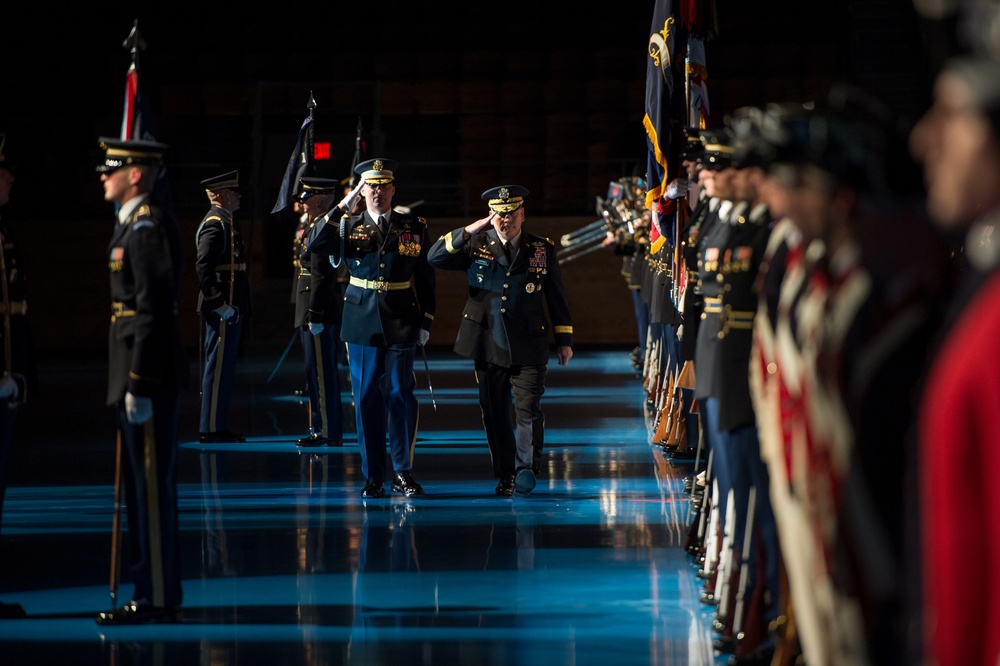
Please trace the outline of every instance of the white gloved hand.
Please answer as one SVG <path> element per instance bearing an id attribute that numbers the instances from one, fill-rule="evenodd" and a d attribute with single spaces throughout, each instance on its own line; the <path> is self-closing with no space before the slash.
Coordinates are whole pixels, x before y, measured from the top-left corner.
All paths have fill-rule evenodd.
<path id="1" fill-rule="evenodd" d="M 325 328 L 325 325 L 321 322 L 309 322 L 308 326 L 311 334 L 315 336 L 321 334 Z"/>
<path id="2" fill-rule="evenodd" d="M 418 344 L 421 346 L 425 346 L 425 345 L 429 339 L 430 333 L 427 329 L 419 329 L 418 334 Z"/>
<path id="3" fill-rule="evenodd" d="M 214 309 L 214 312 L 219 315 L 219 316 L 222 321 L 226 321 L 233 317 L 236 313 L 236 309 L 228 304 L 224 303 L 224 304 Z"/>
<path id="4" fill-rule="evenodd" d="M 666 197 L 672 199 L 677 199 L 686 195 L 692 186 L 692 182 L 685 178 L 677 178 L 668 185 L 666 192 Z"/>
<path id="5" fill-rule="evenodd" d="M 343 209 L 348 213 L 352 212 L 355 205 L 360 195 L 360 190 L 363 185 L 363 180 L 359 180 L 358 184 L 338 203 L 338 207 Z"/>
<path id="6" fill-rule="evenodd" d="M 19 389 L 17 383 L 11 375 L 5 375 L 0 381 L 0 400 L 16 400 L 19 393 Z"/>
<path id="7" fill-rule="evenodd" d="M 151 398 L 140 396 L 127 392 L 125 396 L 125 408 L 127 419 L 130 424 L 137 425 L 143 424 L 153 416 L 152 402 Z"/>

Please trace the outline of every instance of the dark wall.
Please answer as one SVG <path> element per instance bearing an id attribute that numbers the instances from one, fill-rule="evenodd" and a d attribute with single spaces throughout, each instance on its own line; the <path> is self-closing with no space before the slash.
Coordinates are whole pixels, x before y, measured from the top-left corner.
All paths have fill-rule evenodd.
<path id="1" fill-rule="evenodd" d="M 8 133 L 7 153 L 18 169 L 14 193 L 3 217 L 31 227 L 33 300 L 50 307 L 33 308 L 42 322 L 42 346 L 102 347 L 106 293 L 104 248 L 111 216 L 95 171 L 98 136 L 119 134 L 128 52 L 121 46 L 136 17 L 147 48 L 140 52 L 141 77 L 154 113 L 156 137 L 170 145 L 169 174 L 177 210 L 194 250 L 193 230 L 206 209 L 200 179 L 239 168 L 244 189 L 243 211 L 258 274 L 256 289 L 288 279 L 292 219 L 269 213 L 310 94 L 316 98 L 316 137 L 331 142 L 333 159 L 321 166 L 323 176 L 348 176 L 358 120 L 362 122 L 369 156 L 384 155 L 399 160 L 397 203 L 421 202 L 417 211 L 430 220 L 479 217 L 483 189 L 502 182 L 518 182 L 530 188 L 532 215 L 587 221 L 610 180 L 644 172 L 646 147 L 642 125 L 646 52 L 653 2 L 556 3 L 512 1 L 500 5 L 446 2 L 310 3 L 253 10 L 245 3 L 228 12 L 214 5 L 196 13 L 170 8 L 133 7 L 125 12 L 71 8 L 32 22 L 27 15 L 4 20 L 3 33 L 9 57 L 0 104 L 0 130 Z M 927 30 L 916 20 L 910 0 L 817 2 L 718 0 L 718 36 L 706 45 L 713 124 L 742 105 L 821 99 L 836 80 L 858 83 L 878 93 L 905 123 L 920 114 L 929 88 Z M 54 333 L 44 313 L 68 297 L 81 313 L 96 313 L 73 337 Z M 597 262 L 578 278 L 596 283 L 618 278 Z"/>

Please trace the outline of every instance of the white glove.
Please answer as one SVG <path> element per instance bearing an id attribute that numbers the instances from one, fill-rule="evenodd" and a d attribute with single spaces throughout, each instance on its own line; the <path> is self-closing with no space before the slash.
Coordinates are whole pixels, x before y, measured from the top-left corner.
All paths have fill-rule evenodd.
<path id="1" fill-rule="evenodd" d="M 219 307 L 214 309 L 214 312 L 219 315 L 219 316 L 222 321 L 226 321 L 233 317 L 236 313 L 236 309 L 228 304 L 225 303 Z"/>
<path id="2" fill-rule="evenodd" d="M 315 336 L 320 334 L 324 330 L 325 326 L 322 322 L 309 322 L 308 326 L 311 334 Z"/>
<path id="3" fill-rule="evenodd" d="M 130 424 L 137 425 L 143 424 L 153 416 L 152 402 L 151 398 L 140 396 L 136 396 L 127 391 L 125 398 L 125 407 L 127 419 Z"/>
<path id="4" fill-rule="evenodd" d="M 364 181 L 359 179 L 359 183 L 339 202 L 338 207 L 343 209 L 348 213 L 352 212 L 355 205 L 360 195 L 360 190 Z"/>
<path id="5" fill-rule="evenodd" d="M 418 329 L 418 344 L 423 347 L 429 339 L 430 334 L 428 330 L 424 329 Z"/>
<path id="6" fill-rule="evenodd" d="M 16 400 L 18 396 L 19 390 L 17 383 L 10 374 L 4 376 L 0 381 L 0 400 Z"/>
<path id="7" fill-rule="evenodd" d="M 683 178 L 677 178 L 668 185 L 666 192 L 666 197 L 672 199 L 678 199 L 687 194 L 693 184 L 690 180 Z"/>

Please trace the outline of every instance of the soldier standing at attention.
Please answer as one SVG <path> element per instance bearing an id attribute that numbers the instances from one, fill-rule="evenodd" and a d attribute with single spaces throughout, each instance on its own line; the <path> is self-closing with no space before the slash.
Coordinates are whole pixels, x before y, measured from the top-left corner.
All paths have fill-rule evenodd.
<path id="1" fill-rule="evenodd" d="M 201 181 L 210 202 L 210 208 L 196 232 L 197 254 L 196 269 L 199 286 L 198 310 L 204 321 L 204 363 L 201 380 L 201 408 L 199 428 L 201 443 L 225 443 L 246 441 L 244 435 L 229 430 L 228 423 L 241 339 L 242 324 L 251 314 L 251 300 L 243 235 L 233 215 L 240 207 L 238 171 L 230 172 Z"/>
<path id="2" fill-rule="evenodd" d="M 996 477 L 1000 421 L 996 420 L 1000 396 L 995 350 L 1000 328 L 1000 240 L 995 239 L 1000 212 L 1000 63 L 984 55 L 955 56 L 936 76 L 933 104 L 915 126 L 910 137 L 911 152 L 924 169 L 928 210 L 936 226 L 957 245 L 962 263 L 960 281 L 925 383 L 918 413 L 923 592 L 926 662 L 942 665 L 996 664 L 1000 658 L 1000 632 L 996 632 L 1000 582 L 995 566 L 1000 559 L 1000 490 Z"/>
<path id="3" fill-rule="evenodd" d="M 428 260 L 437 268 L 467 272 L 469 294 L 454 348 L 457 354 L 474 360 L 483 420 L 495 476 L 500 479 L 495 493 L 502 496 L 527 495 L 534 489 L 540 466 L 544 435 L 544 418 L 540 404 L 546 378 L 551 328 L 559 364 L 565 366 L 573 355 L 571 318 L 554 245 L 547 240 L 524 231 L 526 188 L 516 185 L 494 187 L 481 195 L 489 203 L 489 215 L 440 237 L 431 249 Z"/>
<path id="4" fill-rule="evenodd" d="M 24 404 L 34 377 L 34 363 L 30 340 L 29 322 L 27 316 L 26 282 L 18 246 L 6 222 L 0 220 L 0 278 L 3 327 L 0 332 L 3 342 L 3 373 L 0 379 L 0 399 L 5 404 L 0 404 L 0 515 L 1 519 L 6 483 L 6 471 L 16 417 L 19 407 Z M 14 174 L 4 155 L 5 134 L 0 134 L 0 207 L 5 206 L 9 201 Z M 0 602 L 0 619 L 25 617 L 25 611 L 20 604 Z"/>
<path id="5" fill-rule="evenodd" d="M 298 445 L 303 447 L 328 446 L 341 446 L 343 437 L 343 427 L 340 380 L 337 366 L 339 354 L 339 329 L 342 319 L 342 295 L 337 279 L 337 270 L 326 255 L 314 255 L 305 246 L 306 237 L 316 220 L 329 210 L 339 189 L 339 181 L 323 178 L 301 177 L 299 199 L 304 212 L 296 233 L 294 248 L 297 271 L 295 297 L 295 326 L 298 330 L 303 351 L 310 408 L 310 435 L 298 440 Z"/>
<path id="6" fill-rule="evenodd" d="M 428 340 L 435 310 L 435 273 L 427 258 L 429 238 L 425 219 L 393 211 L 396 161 L 378 157 L 358 164 L 354 171 L 360 175 L 359 184 L 331 211 L 319 218 L 307 235 L 306 248 L 313 253 L 332 256 L 334 261 L 346 261 L 351 275 L 345 294 L 341 338 L 347 343 L 352 386 L 355 398 L 359 447 L 366 484 L 361 493 L 364 498 L 384 498 L 384 482 L 388 472 L 386 464 L 386 434 L 387 428 L 393 473 L 391 489 L 408 497 L 425 493 L 411 474 L 418 419 L 418 406 L 413 368 L 416 344 L 424 345 Z M 364 197 L 365 209 L 358 213 L 351 213 L 359 195 Z"/>
<path id="7" fill-rule="evenodd" d="M 116 409 L 123 450 L 123 479 L 127 510 L 128 540 L 134 595 L 122 608 L 98 614 L 96 622 L 104 626 L 178 621 L 182 598 L 177 493 L 178 424 L 180 393 L 187 385 L 187 364 L 178 322 L 178 305 L 183 262 L 177 223 L 151 205 L 151 194 L 167 145 L 148 141 L 122 141 L 106 138 L 100 139 L 106 158 L 98 167 L 106 201 L 120 205 L 108 252 L 111 294 L 111 322 L 109 336 L 109 380 L 107 402 Z"/>

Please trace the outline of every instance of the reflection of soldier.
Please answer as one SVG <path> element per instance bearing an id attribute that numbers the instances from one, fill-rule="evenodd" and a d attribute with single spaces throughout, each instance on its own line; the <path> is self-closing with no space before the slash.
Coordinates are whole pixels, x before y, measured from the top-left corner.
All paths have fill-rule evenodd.
<path id="1" fill-rule="evenodd" d="M 500 479 L 495 491 L 497 495 L 526 495 L 533 490 L 540 469 L 544 438 L 544 417 L 540 407 L 548 364 L 551 327 L 559 365 L 566 365 L 573 355 L 571 318 L 554 245 L 547 240 L 524 231 L 526 187 L 510 185 L 488 189 L 481 197 L 489 204 L 489 215 L 438 238 L 430 252 L 428 261 L 439 268 L 467 273 L 468 297 L 454 349 L 460 355 L 474 360 L 484 426 L 491 454 L 494 475 Z"/>
<path id="2" fill-rule="evenodd" d="M 111 328 L 109 336 L 109 376 L 107 402 L 115 407 L 126 464 L 123 474 L 134 596 L 122 608 L 98 614 L 97 623 L 104 625 L 132 624 L 177 621 L 182 598 L 177 495 L 178 422 L 180 393 L 187 383 L 187 365 L 178 322 L 178 305 L 183 259 L 176 222 L 153 207 L 150 195 L 167 146 L 148 141 L 121 141 L 105 138 L 100 141 L 106 157 L 99 168 L 105 199 L 120 206 L 109 249 L 111 300 Z"/>
<path id="3" fill-rule="evenodd" d="M 223 502 L 220 491 L 220 485 L 229 481 L 229 453 L 203 452 L 199 454 L 204 512 L 204 528 L 202 536 L 202 574 L 209 576 L 232 576 L 237 574 L 234 553 L 230 547 L 232 543 L 227 534 L 224 522 Z"/>
<path id="4" fill-rule="evenodd" d="M 386 611 L 371 616 L 372 611 L 384 607 L 387 598 L 391 598 L 395 584 L 392 578 L 393 574 L 400 574 L 401 580 L 421 570 L 416 525 L 416 507 L 408 502 L 386 504 L 374 509 L 369 505 L 365 505 L 358 558 L 358 571 L 354 577 L 353 606 L 355 613 L 352 630 L 352 639 L 357 640 L 359 663 L 391 663 L 399 657 L 395 654 L 383 654 L 382 650 L 395 651 L 391 643 L 373 639 L 379 637 L 389 626 L 402 627 L 405 620 L 402 611 L 391 617 Z M 402 606 L 401 600 L 396 598 L 396 606 Z M 372 650 L 376 654 L 368 654 L 365 650 Z"/>
<path id="5" fill-rule="evenodd" d="M 299 331 L 304 357 L 310 409 L 310 435 L 297 441 L 300 447 L 341 446 L 343 437 L 340 378 L 338 369 L 339 329 L 341 322 L 341 301 L 336 269 L 325 255 L 315 255 L 306 248 L 305 239 L 318 218 L 329 209 L 338 191 L 338 182 L 330 179 L 303 177 L 300 181 L 299 197 L 304 213 L 299 222 L 294 243 L 296 274 L 295 315 L 294 325 Z"/>
<path id="6" fill-rule="evenodd" d="M 0 222 L 0 283 L 2 291 L 3 326 L 0 330 L 0 337 L 3 341 L 3 375 L 0 381 L 0 398 L 4 403 L 0 408 L 0 519 L 2 514 L 6 482 L 7 463 L 18 409 L 27 400 L 29 388 L 34 387 L 34 363 L 27 317 L 26 282 L 24 269 L 17 242 L 5 220 Z M 5 135 L 0 134 L 0 209 L 8 203 L 14 177 L 11 165 L 6 161 L 4 153 Z M 24 617 L 25 613 L 20 605 L 0 602 L 0 619 Z"/>
<path id="7" fill-rule="evenodd" d="M 243 434 L 232 432 L 228 426 L 229 416 L 244 321 L 251 316 L 250 288 L 248 278 L 247 255 L 244 247 L 242 231 L 234 216 L 240 205 L 238 173 L 234 171 L 201 181 L 211 205 L 196 234 L 197 252 L 196 269 L 199 286 L 198 310 L 204 321 L 204 354 L 201 384 L 200 442 L 244 442 Z"/>

